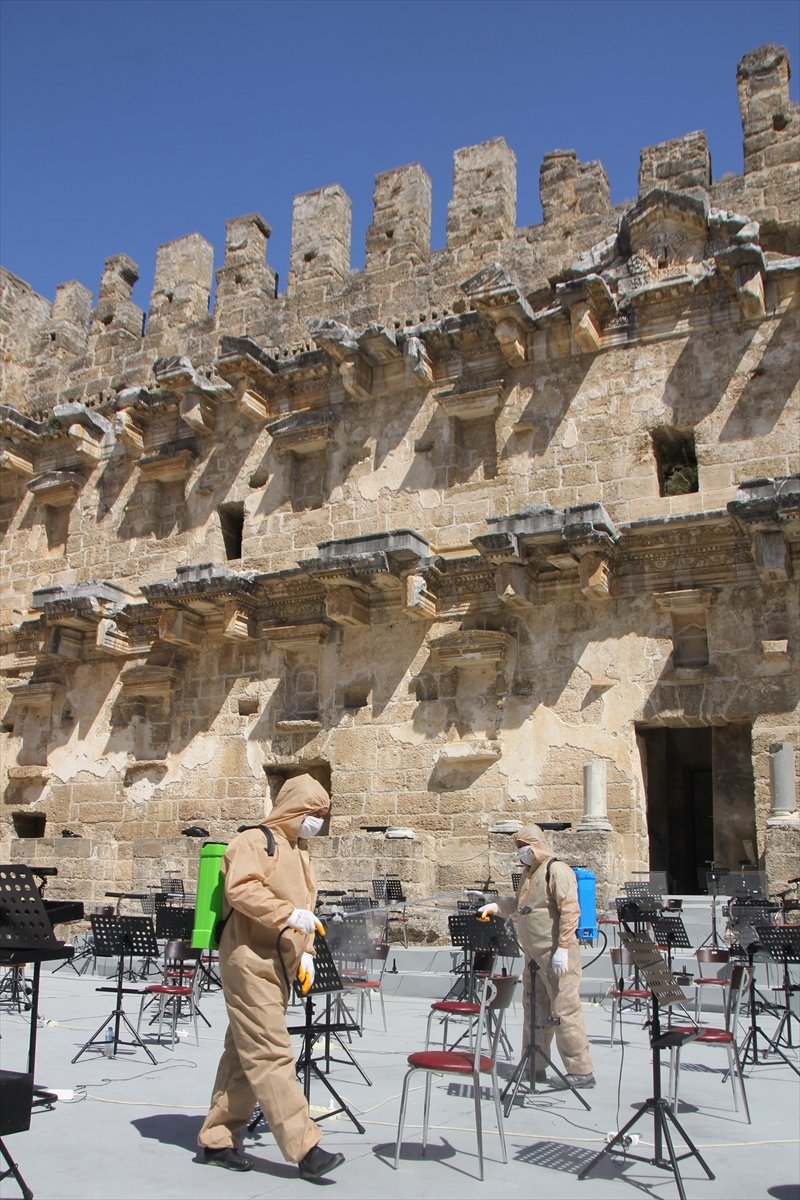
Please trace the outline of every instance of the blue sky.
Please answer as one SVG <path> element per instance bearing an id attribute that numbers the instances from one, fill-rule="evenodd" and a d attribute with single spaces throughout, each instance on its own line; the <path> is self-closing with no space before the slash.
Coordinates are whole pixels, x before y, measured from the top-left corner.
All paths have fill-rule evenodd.
<path id="1" fill-rule="evenodd" d="M 141 276 L 133 297 L 147 308 L 157 245 L 196 230 L 212 242 L 220 266 L 227 218 L 259 211 L 274 229 L 267 253 L 284 289 L 288 266 L 293 195 L 339 182 L 353 199 L 353 267 L 362 265 L 375 174 L 411 162 L 421 162 L 433 180 L 434 247 L 443 246 L 454 150 L 498 136 L 506 137 L 518 159 L 518 225 L 539 221 L 538 178 L 542 155 L 555 148 L 574 148 L 582 160 L 599 159 L 606 167 L 615 203 L 636 196 L 640 148 L 699 128 L 708 133 L 714 177 L 742 170 L 741 130 L 736 91 L 736 64 L 746 51 L 769 41 L 787 46 L 794 71 L 791 94 L 797 101 L 800 76 L 800 2 L 787 0 L 378 0 L 0 0 L 0 261 L 51 300 L 59 283 L 75 277 L 96 293 L 104 258 L 125 252 L 139 264 Z"/>

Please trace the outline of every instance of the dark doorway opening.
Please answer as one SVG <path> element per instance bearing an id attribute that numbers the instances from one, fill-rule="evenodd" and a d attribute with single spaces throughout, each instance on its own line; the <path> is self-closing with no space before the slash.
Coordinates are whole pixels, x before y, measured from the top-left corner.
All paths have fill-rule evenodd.
<path id="1" fill-rule="evenodd" d="M 710 728 L 688 729 L 659 728 L 640 730 L 646 754 L 647 812 L 650 852 L 650 871 L 666 872 L 670 891 L 683 894 L 698 894 L 705 891 L 705 870 L 714 857 L 713 789 L 712 782 L 712 732 Z"/>
<path id="2" fill-rule="evenodd" d="M 646 787 L 650 871 L 666 872 L 670 891 L 683 894 L 706 893 L 706 872 L 711 861 L 733 869 L 745 861 L 753 863 L 756 841 L 751 726 L 733 724 L 725 726 L 689 728 L 638 728 Z"/>

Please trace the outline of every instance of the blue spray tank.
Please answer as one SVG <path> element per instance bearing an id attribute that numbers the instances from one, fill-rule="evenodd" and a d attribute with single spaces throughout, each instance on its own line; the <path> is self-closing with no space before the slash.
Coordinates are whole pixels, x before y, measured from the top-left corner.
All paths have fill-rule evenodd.
<path id="1" fill-rule="evenodd" d="M 584 867 L 572 867 L 576 876 L 580 911 L 580 917 L 577 932 L 577 939 L 582 942 L 594 942 L 598 936 L 598 926 L 596 900 L 596 873 Z"/>

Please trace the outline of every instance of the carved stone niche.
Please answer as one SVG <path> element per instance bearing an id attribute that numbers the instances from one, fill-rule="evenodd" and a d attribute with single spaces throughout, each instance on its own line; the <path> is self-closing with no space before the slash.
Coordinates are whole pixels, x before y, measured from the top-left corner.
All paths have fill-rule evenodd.
<path id="1" fill-rule="evenodd" d="M 663 676 L 665 681 L 682 682 L 702 682 L 716 675 L 716 668 L 710 663 L 707 626 L 707 614 L 716 598 L 714 588 L 700 589 L 687 589 L 656 594 L 654 598 L 658 606 L 671 615 L 673 648 L 671 667 Z"/>
<path id="2" fill-rule="evenodd" d="M 17 773 L 9 778 L 33 777 L 37 772 L 46 773 L 47 755 L 54 709 L 63 693 L 63 685 L 59 679 L 48 678 L 11 684 L 8 689 L 11 696 L 11 712 L 14 719 L 14 732 L 21 740 L 16 763 Z"/>
<path id="3" fill-rule="evenodd" d="M 481 630 L 461 630 L 432 640 L 430 647 L 432 655 L 443 671 L 454 671 L 456 675 L 453 722 L 459 736 L 451 739 L 442 747 L 439 758 L 450 763 L 490 762 L 500 757 L 500 746 L 496 738 L 498 700 L 505 688 L 502 669 L 515 639 L 503 631 Z"/>
<path id="4" fill-rule="evenodd" d="M 330 626 L 314 622 L 304 624 L 264 627 L 262 633 L 282 654 L 283 715 L 276 723 L 277 729 L 284 732 L 315 732 L 321 728 L 319 693 L 319 674 L 321 647 L 329 636 Z"/>

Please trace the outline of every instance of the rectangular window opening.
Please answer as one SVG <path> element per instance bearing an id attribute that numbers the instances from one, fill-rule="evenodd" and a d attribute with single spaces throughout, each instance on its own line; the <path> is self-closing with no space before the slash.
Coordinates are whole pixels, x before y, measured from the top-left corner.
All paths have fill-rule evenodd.
<path id="1" fill-rule="evenodd" d="M 223 505 L 218 510 L 221 531 L 227 560 L 236 560 L 241 559 L 244 521 L 244 506 L 242 502 Z"/>
<path id="2" fill-rule="evenodd" d="M 679 429 L 669 426 L 662 426 L 652 430 L 651 436 L 658 474 L 660 496 L 671 496 L 699 492 L 698 468 L 693 430 Z"/>

